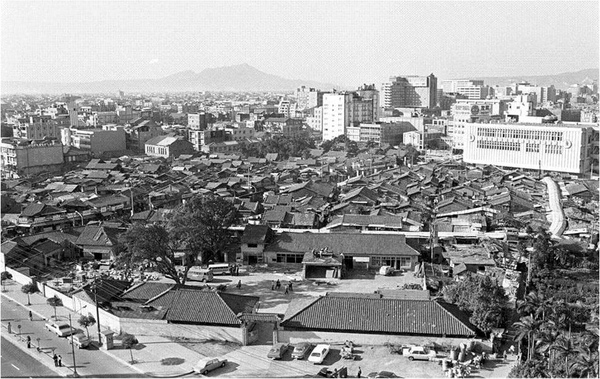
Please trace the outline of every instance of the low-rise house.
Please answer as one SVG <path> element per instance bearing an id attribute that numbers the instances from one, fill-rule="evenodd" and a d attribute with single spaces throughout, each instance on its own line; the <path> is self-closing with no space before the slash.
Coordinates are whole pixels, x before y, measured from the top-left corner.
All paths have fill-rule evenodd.
<path id="1" fill-rule="evenodd" d="M 160 136 L 149 139 L 145 144 L 145 154 L 152 157 L 171 158 L 178 157 L 183 154 L 193 154 L 194 152 L 193 146 L 191 143 L 173 135 L 163 135 L 165 136 Z"/>
<path id="2" fill-rule="evenodd" d="M 86 259 L 100 260 L 105 259 L 116 259 L 116 251 L 119 242 L 118 238 L 121 233 L 125 232 L 125 229 L 106 226 L 99 224 L 88 224 L 81 233 L 75 243 L 78 246 L 83 249 L 83 258 Z"/>
<path id="3" fill-rule="evenodd" d="M 466 343 L 474 337 L 483 337 L 482 333 L 469 322 L 468 316 L 455 306 L 442 301 L 390 298 L 381 294 L 335 293 L 330 292 L 325 296 L 301 299 L 294 299 L 288 308 L 278 331 L 278 341 L 292 343 L 304 341 L 321 343 L 351 340 L 359 344 L 409 344 L 424 345 L 433 343 L 442 344 L 451 344 Z"/>
<path id="4" fill-rule="evenodd" d="M 346 214 L 331 221 L 324 229 L 329 229 L 333 232 L 344 231 L 350 231 L 354 230 L 359 231 L 402 231 L 403 229 L 402 218 L 397 216 L 382 216 L 360 215 Z"/>

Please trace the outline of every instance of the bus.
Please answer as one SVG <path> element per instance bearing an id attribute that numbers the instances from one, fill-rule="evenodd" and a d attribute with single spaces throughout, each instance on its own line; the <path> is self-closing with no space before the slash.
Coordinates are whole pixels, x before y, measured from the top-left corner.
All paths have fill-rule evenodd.
<path id="1" fill-rule="evenodd" d="M 229 274 L 231 273 L 230 269 L 230 265 L 226 263 L 217 263 L 213 264 L 208 264 L 208 269 L 212 271 L 214 275 L 222 275 Z"/>
<path id="2" fill-rule="evenodd" d="M 190 279 L 205 282 L 211 282 L 213 279 L 213 274 L 212 270 L 204 268 L 202 268 L 198 266 L 194 266 L 189 269 L 188 274 L 188 279 Z"/>

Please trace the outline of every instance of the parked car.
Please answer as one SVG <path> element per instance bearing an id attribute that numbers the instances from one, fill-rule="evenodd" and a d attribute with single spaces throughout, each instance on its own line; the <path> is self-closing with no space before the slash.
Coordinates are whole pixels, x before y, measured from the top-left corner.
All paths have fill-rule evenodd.
<path id="1" fill-rule="evenodd" d="M 310 355 L 308 359 L 308 361 L 312 362 L 315 364 L 319 364 L 323 363 L 324 360 L 330 350 L 330 345 L 326 344 L 318 344 L 313 350 Z"/>
<path id="2" fill-rule="evenodd" d="M 89 339 L 85 334 L 81 333 L 77 333 L 72 335 L 68 338 L 69 343 L 73 343 L 74 345 L 80 349 L 89 347 L 90 341 Z"/>
<path id="3" fill-rule="evenodd" d="M 379 274 L 382 275 L 386 276 L 390 276 L 394 275 L 395 271 L 395 270 L 393 267 L 389 266 L 382 266 L 381 268 L 380 266 Z"/>
<path id="4" fill-rule="evenodd" d="M 295 346 L 291 356 L 292 356 L 293 359 L 304 359 L 310 352 L 312 348 L 313 347 L 311 343 L 305 342 L 301 342 Z"/>
<path id="5" fill-rule="evenodd" d="M 405 347 L 403 351 L 403 355 L 407 356 L 409 360 L 431 360 L 431 358 L 435 358 L 438 354 L 433 350 L 431 350 L 426 347 L 420 346 L 413 346 L 409 347 Z"/>
<path id="6" fill-rule="evenodd" d="M 220 367 L 224 367 L 228 361 L 226 359 L 222 359 L 205 357 L 199 360 L 197 364 L 193 367 L 194 372 L 199 373 L 205 375 L 209 372 L 214 370 Z"/>
<path id="7" fill-rule="evenodd" d="M 377 372 L 372 372 L 367 375 L 367 378 L 399 378 L 399 376 L 392 372 L 386 371 L 381 371 Z"/>
<path id="8" fill-rule="evenodd" d="M 285 353 L 288 349 L 289 345 L 285 343 L 276 343 L 270 350 L 267 355 L 268 358 L 273 359 L 281 359 Z"/>
<path id="9" fill-rule="evenodd" d="M 49 331 L 54 333 L 59 337 L 66 337 L 72 334 L 76 333 L 76 329 L 72 328 L 69 324 L 59 324 L 52 322 L 50 322 L 45 324 L 45 328 Z"/>

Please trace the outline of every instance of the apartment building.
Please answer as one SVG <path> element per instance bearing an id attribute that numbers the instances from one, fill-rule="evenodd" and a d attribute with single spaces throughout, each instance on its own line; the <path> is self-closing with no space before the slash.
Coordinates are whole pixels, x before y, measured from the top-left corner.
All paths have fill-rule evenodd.
<path id="1" fill-rule="evenodd" d="M 593 161 L 598 159 L 597 143 L 599 134 L 598 125 L 556 124 L 491 123 L 472 123 L 466 125 L 466 136 L 464 145 L 463 160 L 467 163 L 486 165 L 493 164 L 498 166 L 534 170 L 540 169 L 547 172 L 561 172 L 577 174 L 589 173 Z"/>
<path id="2" fill-rule="evenodd" d="M 126 133 L 123 126 L 115 126 L 108 125 L 100 129 L 75 129 L 63 128 L 61 131 L 61 137 L 62 143 L 66 146 L 72 146 L 82 150 L 90 151 L 94 155 L 100 155 L 104 153 L 117 152 L 122 152 L 126 150 Z"/>
<path id="3" fill-rule="evenodd" d="M 493 89 L 488 86 L 484 86 L 484 80 L 455 79 L 451 80 L 443 80 L 439 82 L 444 93 L 458 93 L 467 97 L 468 99 L 475 100 L 485 99 L 489 96 L 493 95 Z"/>
<path id="4" fill-rule="evenodd" d="M 198 151 L 202 151 L 203 147 L 211 143 L 225 142 L 227 139 L 226 131 L 222 129 L 210 129 L 208 130 L 188 130 L 188 140 L 193 146 L 194 150 Z"/>
<path id="5" fill-rule="evenodd" d="M 341 135 L 346 134 L 346 128 L 353 126 L 357 126 L 361 123 L 371 123 L 378 120 L 379 102 L 379 94 L 373 85 L 368 86 L 366 85 L 353 92 L 344 92 L 325 94 L 323 98 L 322 116 L 323 122 L 323 140 L 329 140 Z"/>
<path id="6" fill-rule="evenodd" d="M 346 135 L 350 140 L 358 142 L 374 142 L 380 145 L 383 144 L 397 145 L 402 143 L 402 137 L 403 133 L 414 130 L 413 126 L 408 123 L 404 123 L 400 122 L 396 123 L 390 123 L 379 122 L 375 123 L 362 123 L 357 126 L 348 126 Z"/>
<path id="7" fill-rule="evenodd" d="M 13 125 L 13 137 L 34 140 L 38 140 L 46 138 L 60 138 L 60 129 L 58 123 L 49 115 L 45 115 L 43 116 L 30 116 L 26 118 L 16 119 Z"/>
<path id="8" fill-rule="evenodd" d="M 502 120 L 507 109 L 507 101 L 497 99 L 479 100 L 459 99 L 451 106 L 451 121 L 448 122 L 447 129 L 447 134 L 452 140 L 452 147 L 455 149 L 462 149 L 464 145 L 465 125 L 469 123 L 496 120 Z"/>
<path id="9" fill-rule="evenodd" d="M 192 129 L 193 130 L 203 130 L 207 129 L 208 125 L 207 121 L 207 117 L 205 112 L 201 112 L 197 113 L 192 113 L 188 114 L 188 128 Z"/>
<path id="10" fill-rule="evenodd" d="M 384 108 L 434 108 L 437 103 L 437 79 L 432 73 L 428 76 L 417 76 L 415 75 L 390 77 L 390 82 L 382 84 L 381 91 L 383 99 L 382 104 Z"/>
<path id="11" fill-rule="evenodd" d="M 314 88 L 309 88 L 302 86 L 297 88 L 295 92 L 295 96 L 298 110 L 303 110 L 311 108 L 318 107 L 322 106 L 323 102 L 323 98 L 324 92 L 318 90 Z"/>

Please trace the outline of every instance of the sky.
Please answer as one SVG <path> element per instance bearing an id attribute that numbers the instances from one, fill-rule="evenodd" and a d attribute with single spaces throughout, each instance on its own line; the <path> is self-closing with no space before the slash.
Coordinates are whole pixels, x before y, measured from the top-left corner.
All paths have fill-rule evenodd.
<path id="1" fill-rule="evenodd" d="M 599 3 L 595 1 L 505 1 L 499 2 L 485 1 L 378 1 L 242 1 L 19 1 L 1 0 L 0 5 L 0 74 L 3 81 L 85 82 L 112 79 L 158 78 L 187 70 L 199 72 L 204 69 L 246 63 L 262 71 L 292 79 L 300 79 L 347 85 L 382 82 L 391 76 L 434 73 L 440 79 L 463 78 L 482 76 L 545 75 L 599 67 Z"/>

